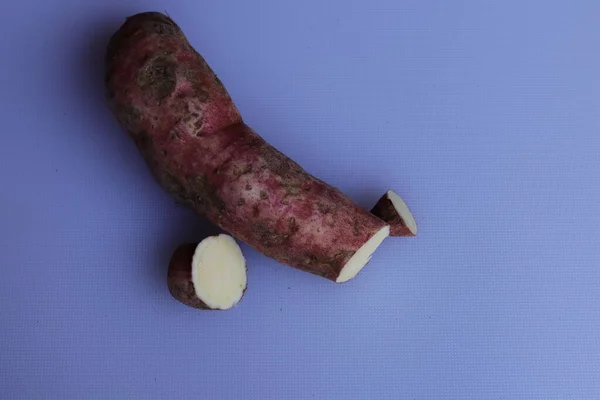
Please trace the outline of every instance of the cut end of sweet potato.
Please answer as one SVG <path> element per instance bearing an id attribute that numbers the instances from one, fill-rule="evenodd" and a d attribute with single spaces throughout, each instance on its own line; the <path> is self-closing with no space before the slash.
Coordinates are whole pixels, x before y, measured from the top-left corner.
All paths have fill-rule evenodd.
<path id="1" fill-rule="evenodd" d="M 371 237 L 363 246 L 359 248 L 342 269 L 336 281 L 338 283 L 344 283 L 355 277 L 366 265 L 371 259 L 374 252 L 390 234 L 390 227 L 386 225 Z"/>
<path id="2" fill-rule="evenodd" d="M 400 196 L 392 190 L 388 190 L 379 200 L 370 212 L 386 222 L 390 225 L 390 236 L 416 236 L 418 231 L 416 222 L 411 212 L 406 204 Z"/>
<path id="3" fill-rule="evenodd" d="M 174 298 L 183 303 L 194 308 L 216 310 L 226 310 L 235 306 L 242 298 L 247 286 L 247 271 L 245 259 L 236 241 L 229 235 L 223 234 L 206 238 L 197 245 L 193 244 L 181 245 L 174 253 L 169 266 L 168 284 L 170 292 Z"/>
<path id="4" fill-rule="evenodd" d="M 398 215 L 403 222 L 403 224 L 408 230 L 412 236 L 416 236 L 418 231 L 417 225 L 415 220 L 411 212 L 408 207 L 400 196 L 392 190 L 387 191 L 387 195 L 393 206 Z"/>
<path id="5" fill-rule="evenodd" d="M 206 305 L 213 309 L 229 309 L 240 301 L 246 288 L 247 282 L 246 266 L 245 259 L 238 245 L 232 237 L 227 235 L 220 235 L 210 237 L 202 241 L 196 248 L 192 261 L 192 280 L 198 297 L 203 300 Z"/>

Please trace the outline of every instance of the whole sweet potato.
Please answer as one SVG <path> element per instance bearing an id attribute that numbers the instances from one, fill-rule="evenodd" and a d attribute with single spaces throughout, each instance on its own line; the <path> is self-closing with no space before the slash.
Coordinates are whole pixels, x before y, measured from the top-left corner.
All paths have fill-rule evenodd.
<path id="1" fill-rule="evenodd" d="M 130 16 L 111 39 L 106 54 L 106 85 L 109 104 L 119 122 L 134 141 L 159 184 L 180 202 L 188 206 L 240 240 L 281 263 L 339 282 L 344 282 L 354 277 L 369 260 L 373 252 L 389 234 L 389 224 L 364 210 L 338 190 L 313 176 L 268 143 L 244 123 L 228 92 L 200 54 L 192 47 L 178 26 L 171 18 L 154 11 Z"/>

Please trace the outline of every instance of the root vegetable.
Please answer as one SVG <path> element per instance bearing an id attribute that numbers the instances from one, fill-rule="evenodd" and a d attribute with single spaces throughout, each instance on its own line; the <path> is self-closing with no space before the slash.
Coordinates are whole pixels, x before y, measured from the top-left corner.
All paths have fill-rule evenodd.
<path id="1" fill-rule="evenodd" d="M 239 247 L 233 238 L 228 235 L 209 236 L 198 244 L 190 243 L 179 246 L 173 254 L 169 266 L 167 282 L 169 290 L 173 297 L 179 301 L 194 308 L 216 310 L 228 310 L 240 302 L 247 287 L 247 271 L 245 259 Z"/>
<path id="2" fill-rule="evenodd" d="M 157 182 L 181 203 L 207 218 L 225 231 L 279 262 L 339 283 L 349 281 L 367 264 L 375 250 L 389 234 L 389 225 L 360 207 L 337 189 L 313 176 L 272 146 L 245 124 L 224 86 L 201 56 L 192 46 L 172 19 L 160 13 L 148 12 L 129 17 L 111 39 L 106 54 L 106 81 L 108 101 L 117 119 L 138 147 Z"/>
<path id="3" fill-rule="evenodd" d="M 371 213 L 390 224 L 390 236 L 417 236 L 417 224 L 411 212 L 401 197 L 391 189 L 382 196 L 371 211 Z"/>

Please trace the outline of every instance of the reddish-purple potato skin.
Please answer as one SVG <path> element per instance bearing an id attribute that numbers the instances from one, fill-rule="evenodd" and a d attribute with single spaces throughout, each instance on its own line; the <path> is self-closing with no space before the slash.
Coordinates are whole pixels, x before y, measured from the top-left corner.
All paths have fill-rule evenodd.
<path id="1" fill-rule="evenodd" d="M 141 13 L 129 18 L 110 40 L 106 57 L 106 85 L 109 104 L 119 122 L 134 141 L 156 179 L 162 187 L 179 201 L 207 218 L 222 229 L 266 255 L 282 263 L 335 281 L 344 265 L 364 243 L 388 224 L 360 207 L 337 189 L 311 175 L 264 140 L 244 123 L 227 91 L 202 57 L 195 51 L 177 25 L 168 17 L 159 13 Z"/>
<path id="2" fill-rule="evenodd" d="M 173 253 L 169 264 L 167 280 L 169 291 L 174 298 L 180 302 L 191 307 L 206 310 L 212 310 L 201 299 L 197 297 L 192 279 L 192 260 L 197 244 L 192 243 L 188 243 L 179 246 Z"/>
<path id="3" fill-rule="evenodd" d="M 371 211 L 372 214 L 385 221 L 390 225 L 390 236 L 396 237 L 409 236 L 415 236 L 406 225 L 405 221 L 401 218 L 387 194 L 384 194 L 375 205 Z"/>

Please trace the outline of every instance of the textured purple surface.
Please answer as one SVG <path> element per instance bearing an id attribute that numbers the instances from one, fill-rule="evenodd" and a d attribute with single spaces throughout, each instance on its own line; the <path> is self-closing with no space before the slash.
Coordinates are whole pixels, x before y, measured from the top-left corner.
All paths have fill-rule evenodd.
<path id="1" fill-rule="evenodd" d="M 2 118 L 0 229 L 0 399 L 175 399 L 597 399 L 600 393 L 600 67 L 598 1 L 334 1 L 210 1 L 9 1 L 0 28 L 0 114 Z M 191 213 L 178 207 L 152 180 L 142 160 L 103 104 L 102 59 L 108 37 L 128 14 L 149 10 L 168 11 L 225 83 L 248 123 L 268 140 L 318 176 L 335 185 L 368 208 L 391 186 L 405 198 L 419 222 L 419 237 L 387 240 L 371 263 L 353 282 L 341 285 L 276 264 L 244 246 L 249 266 L 249 287 L 243 302 L 233 312 L 199 312 L 173 301 L 166 288 L 166 268 L 170 252 L 181 242 L 198 239 L 212 230 Z"/>

